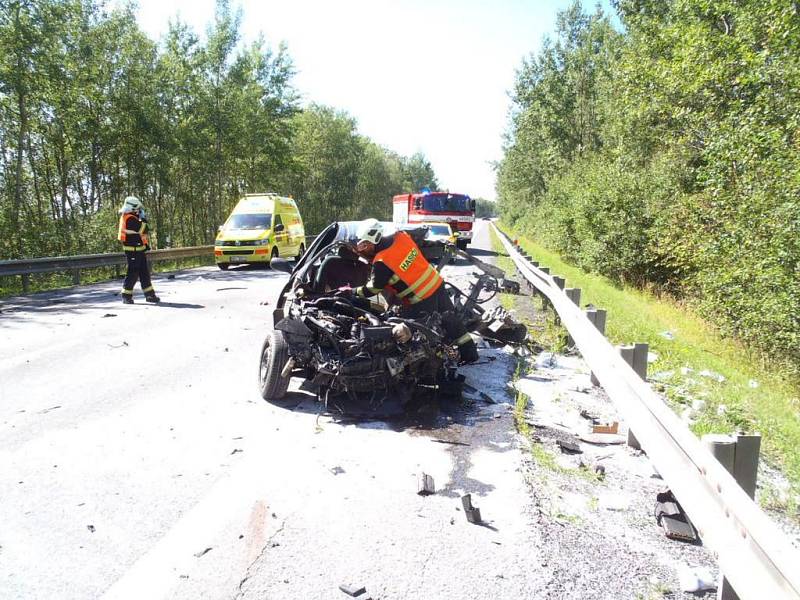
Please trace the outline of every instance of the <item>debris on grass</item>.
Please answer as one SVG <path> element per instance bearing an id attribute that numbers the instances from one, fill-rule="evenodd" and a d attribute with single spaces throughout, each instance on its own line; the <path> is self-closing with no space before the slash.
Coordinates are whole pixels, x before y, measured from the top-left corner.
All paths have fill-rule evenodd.
<path id="1" fill-rule="evenodd" d="M 690 593 L 696 593 L 716 589 L 716 580 L 711 570 L 705 567 L 693 567 L 685 564 L 679 566 L 677 570 L 681 590 Z"/>

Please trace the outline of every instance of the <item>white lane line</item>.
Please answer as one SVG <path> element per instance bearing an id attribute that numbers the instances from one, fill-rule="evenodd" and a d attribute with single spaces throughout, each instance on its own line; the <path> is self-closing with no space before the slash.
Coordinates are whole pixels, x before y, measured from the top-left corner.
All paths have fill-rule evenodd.
<path id="1" fill-rule="evenodd" d="M 183 517 L 102 596 L 107 600 L 155 600 L 168 597 L 173 588 L 180 583 L 180 575 L 190 572 L 198 558 L 194 555 L 202 552 L 230 521 L 238 515 L 246 514 L 257 501 L 262 492 L 265 479 L 258 467 L 258 457 L 263 455 L 253 449 L 250 461 L 244 461 L 227 477 L 216 483 L 209 493 Z"/>

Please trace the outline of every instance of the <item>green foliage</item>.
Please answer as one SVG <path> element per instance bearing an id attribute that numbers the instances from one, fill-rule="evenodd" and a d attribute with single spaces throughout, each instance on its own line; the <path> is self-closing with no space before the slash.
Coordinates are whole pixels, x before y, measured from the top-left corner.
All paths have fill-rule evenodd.
<path id="1" fill-rule="evenodd" d="M 482 198 L 475 198 L 476 204 L 476 218 L 490 218 L 498 216 L 498 208 L 496 202 Z"/>
<path id="2" fill-rule="evenodd" d="M 407 158 L 385 150 L 358 133 L 354 119 L 339 111 L 314 105 L 301 110 L 293 83 L 294 67 L 284 44 L 273 49 L 262 38 L 248 45 L 241 43 L 241 14 L 220 0 L 204 41 L 182 22 L 174 21 L 158 45 L 139 30 L 132 5 L 108 11 L 101 0 L 0 0 L 0 258 L 74 254 L 117 250 L 115 212 L 125 195 L 135 194 L 144 200 L 161 247 L 209 243 L 237 199 L 246 192 L 274 191 L 299 197 L 309 232 L 317 231 L 334 218 L 388 217 L 392 194 L 437 181 L 430 163 L 420 154 Z"/>
<path id="3" fill-rule="evenodd" d="M 510 125 L 498 179 L 499 206 L 505 219 L 521 227 L 587 270 L 598 272 L 619 281 L 655 287 L 690 300 L 727 332 L 766 353 L 786 359 L 800 370 L 800 207 L 800 22 L 795 5 L 787 0 L 745 3 L 678 0 L 662 3 L 622 0 L 616 4 L 626 32 L 616 34 L 600 11 L 586 16 L 577 2 L 560 16 L 554 41 L 547 41 L 539 55 L 526 59 L 518 73 Z"/>

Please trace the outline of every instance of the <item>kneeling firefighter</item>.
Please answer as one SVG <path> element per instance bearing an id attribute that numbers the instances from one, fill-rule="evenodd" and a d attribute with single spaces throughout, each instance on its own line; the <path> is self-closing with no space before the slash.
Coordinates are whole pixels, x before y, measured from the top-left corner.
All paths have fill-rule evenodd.
<path id="1" fill-rule="evenodd" d="M 479 358 L 476 345 L 461 321 L 455 317 L 453 304 L 444 287 L 444 281 L 437 270 L 425 259 L 421 251 L 408 233 L 401 231 L 384 237 L 381 224 L 376 219 L 369 219 L 361 224 L 358 230 L 356 252 L 372 264 L 372 276 L 367 285 L 356 288 L 353 292 L 356 296 L 368 298 L 385 291 L 399 299 L 403 306 L 401 313 L 406 318 L 417 318 L 426 313 L 442 313 L 442 322 L 449 341 L 458 347 L 462 362 L 474 362 Z"/>
<path id="2" fill-rule="evenodd" d="M 126 197 L 120 210 L 120 218 L 118 232 L 118 239 L 121 243 L 126 256 L 127 270 L 122 292 L 122 301 L 126 304 L 133 304 L 133 290 L 137 280 L 139 280 L 147 302 L 158 303 L 161 299 L 156 295 L 152 285 L 147 261 L 146 252 L 149 248 L 148 237 L 148 224 L 143 205 L 139 199 L 133 196 Z"/>

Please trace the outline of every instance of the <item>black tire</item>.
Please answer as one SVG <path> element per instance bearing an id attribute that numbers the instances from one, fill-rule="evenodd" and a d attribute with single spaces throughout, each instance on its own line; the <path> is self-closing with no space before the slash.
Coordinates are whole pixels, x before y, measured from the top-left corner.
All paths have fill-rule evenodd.
<path id="1" fill-rule="evenodd" d="M 457 240 L 457 246 L 460 250 L 465 251 L 466 251 L 469 242 L 466 240 Z"/>
<path id="2" fill-rule="evenodd" d="M 305 252 L 305 248 L 304 244 L 301 244 L 297 254 L 295 258 L 295 262 L 299 262 L 303 256 Z"/>
<path id="3" fill-rule="evenodd" d="M 229 266 L 229 264 L 227 263 L 217 263 L 217 265 L 219 269 L 224 271 L 228 270 Z"/>
<path id="4" fill-rule="evenodd" d="M 266 400 L 279 400 L 285 396 L 291 377 L 283 377 L 281 373 L 289 358 L 288 351 L 288 346 L 283 332 L 273 330 L 268 333 L 263 343 L 260 356 L 259 373 L 259 387 L 262 397 Z"/>

